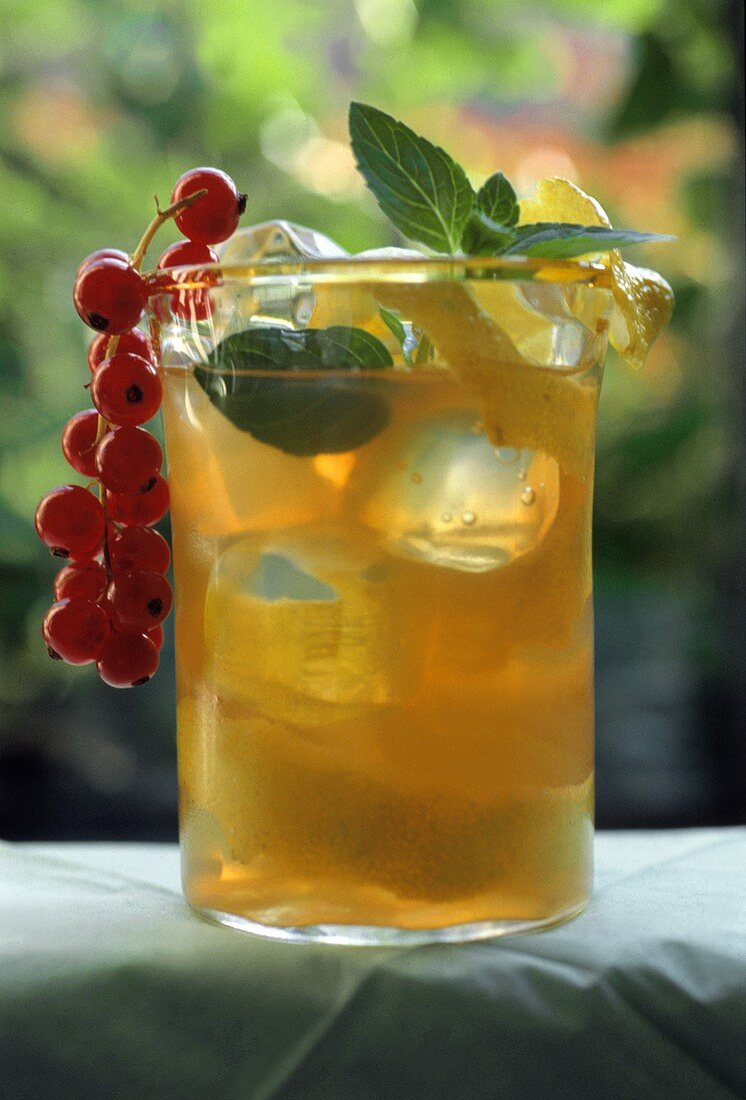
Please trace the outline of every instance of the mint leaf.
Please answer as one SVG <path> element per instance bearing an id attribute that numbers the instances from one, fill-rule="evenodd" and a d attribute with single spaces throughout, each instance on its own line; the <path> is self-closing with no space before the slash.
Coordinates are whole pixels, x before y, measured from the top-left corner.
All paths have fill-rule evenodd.
<path id="1" fill-rule="evenodd" d="M 515 238 L 504 254 L 540 257 L 550 259 L 569 259 L 595 252 L 603 252 L 629 245 L 655 241 L 671 241 L 673 236 L 598 226 L 586 226 L 564 223 L 536 223 L 518 227 L 514 230 Z"/>
<path id="2" fill-rule="evenodd" d="M 503 173 L 496 171 L 482 186 L 476 196 L 476 202 L 478 207 L 491 221 L 500 225 L 510 227 L 517 223 L 519 215 L 519 207 L 516 197 L 515 191 Z"/>
<path id="3" fill-rule="evenodd" d="M 453 253 L 459 249 L 463 232 L 475 200 L 474 192 L 463 169 L 442 149 L 434 145 L 391 116 L 371 106 L 354 102 L 350 104 L 349 125 L 352 146 L 360 171 L 382 210 L 407 238 L 420 242 L 437 251 Z"/>
<path id="4" fill-rule="evenodd" d="M 503 224 L 499 224 L 494 221 L 485 213 L 479 210 L 473 210 L 463 232 L 461 244 L 463 251 L 470 255 L 498 255 L 503 253 L 515 239 L 515 233 L 513 229 Z"/>
<path id="5" fill-rule="evenodd" d="M 225 338 L 210 355 L 205 366 L 195 367 L 194 376 L 212 403 L 234 426 L 294 457 L 343 452 L 362 445 L 378 434 L 387 425 L 390 412 L 379 382 L 369 378 L 356 376 L 360 370 L 376 370 L 392 366 L 392 359 L 384 344 L 365 330 L 336 326 L 325 329 L 290 330 L 278 326 L 257 326 Z M 341 372 L 329 377 L 296 377 L 299 372 Z"/>
<path id="6" fill-rule="evenodd" d="M 384 307 L 379 305 L 379 313 L 382 319 L 397 340 L 401 346 L 404 359 L 410 366 L 412 361 L 411 356 L 411 352 L 406 343 L 407 339 L 407 332 L 403 324 L 397 315 Z"/>
<path id="7" fill-rule="evenodd" d="M 382 319 L 399 343 L 403 345 L 407 335 L 403 324 L 396 314 L 386 308 L 379 305 L 379 313 Z"/>
<path id="8" fill-rule="evenodd" d="M 268 370 L 303 371 L 372 369 L 394 365 L 391 356 L 384 344 L 376 337 L 364 330 L 345 326 L 334 326 L 324 329 L 291 330 L 282 326 L 257 325 L 227 337 L 209 355 L 208 365 L 222 372 Z"/>
<path id="9" fill-rule="evenodd" d="M 320 367 L 311 369 L 339 370 L 370 369 L 378 369 L 393 366 L 393 360 L 387 348 L 378 338 L 364 330 L 345 326 L 332 326 L 321 330 L 310 329 L 300 330 L 305 336 L 309 352 L 318 356 Z"/>

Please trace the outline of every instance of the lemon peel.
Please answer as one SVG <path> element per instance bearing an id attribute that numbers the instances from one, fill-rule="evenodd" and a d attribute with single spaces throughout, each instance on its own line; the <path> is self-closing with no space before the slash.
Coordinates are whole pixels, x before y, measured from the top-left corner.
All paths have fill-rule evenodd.
<path id="1" fill-rule="evenodd" d="M 610 342 L 630 366 L 637 368 L 642 366 L 653 343 L 670 319 L 673 306 L 673 292 L 665 279 L 656 272 L 626 263 L 618 250 L 612 250 L 598 258 L 608 265 L 615 307 L 610 330 Z M 596 200 L 567 179 L 553 177 L 539 182 L 534 196 L 520 202 L 519 225 L 545 221 L 611 227 L 611 222 L 603 208 Z"/>
<path id="2" fill-rule="evenodd" d="M 595 386 L 531 364 L 520 353 L 508 335 L 477 303 L 466 286 L 453 282 L 432 282 L 426 286 L 403 284 L 380 284 L 374 288 L 376 298 L 385 306 L 396 310 L 426 332 L 454 375 L 478 402 L 488 436 L 494 446 L 526 447 L 552 455 L 569 471 L 580 477 L 587 475 L 592 463 L 597 393 Z"/>

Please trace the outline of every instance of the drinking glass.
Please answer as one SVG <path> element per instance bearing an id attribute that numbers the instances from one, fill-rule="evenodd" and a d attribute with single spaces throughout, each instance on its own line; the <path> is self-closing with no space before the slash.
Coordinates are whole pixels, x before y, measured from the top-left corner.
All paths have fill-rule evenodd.
<path id="1" fill-rule="evenodd" d="M 171 270 L 151 284 L 150 325 L 161 365 L 173 532 L 181 844 L 185 894 L 196 912 L 235 928 L 278 939 L 356 944 L 393 944 L 465 940 L 548 927 L 580 913 L 592 888 L 593 672 L 591 517 L 595 420 L 611 303 L 605 271 L 589 263 L 494 259 L 348 259 Z"/>

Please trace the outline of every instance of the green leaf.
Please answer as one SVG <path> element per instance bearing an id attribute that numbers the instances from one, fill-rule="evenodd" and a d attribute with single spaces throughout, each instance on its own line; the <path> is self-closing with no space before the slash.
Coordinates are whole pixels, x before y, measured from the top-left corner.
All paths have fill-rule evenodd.
<path id="1" fill-rule="evenodd" d="M 477 207 L 493 222 L 503 226 L 513 226 L 517 223 L 519 215 L 519 207 L 516 197 L 515 191 L 503 173 L 496 171 L 482 186 L 476 196 Z"/>
<path id="2" fill-rule="evenodd" d="M 360 329 L 336 326 L 325 329 L 290 330 L 277 326 L 257 326 L 226 338 L 211 352 L 206 365 L 195 368 L 195 377 L 215 407 L 239 429 L 248 432 L 260 441 L 296 456 L 345 452 L 368 442 L 386 426 L 390 414 L 380 383 L 359 372 L 387 368 L 394 364 L 386 346 L 376 337 Z M 325 372 L 318 379 L 307 376 L 315 372 Z"/>
<path id="3" fill-rule="evenodd" d="M 461 248 L 469 255 L 497 255 L 502 254 L 515 238 L 515 230 L 505 225 L 494 222 L 487 214 L 479 210 L 473 210 L 462 235 Z"/>
<path id="4" fill-rule="evenodd" d="M 281 370 L 300 371 L 374 369 L 391 366 L 393 362 L 387 348 L 378 338 L 364 330 L 343 326 L 334 326 L 324 329 L 291 330 L 282 326 L 258 325 L 226 338 L 214 349 L 208 360 L 209 365 L 221 371 L 264 370 Z"/>
<path id="5" fill-rule="evenodd" d="M 349 124 L 352 147 L 360 170 L 382 210 L 405 236 L 440 252 L 454 252 L 459 249 L 463 231 L 475 200 L 475 195 L 463 169 L 445 152 L 384 112 L 367 105 L 353 102 L 350 107 Z"/>
<path id="6" fill-rule="evenodd" d="M 406 362 L 411 365 L 412 361 L 411 352 L 406 343 L 407 339 L 407 333 L 403 324 L 397 315 L 384 307 L 379 305 L 379 313 L 382 319 L 397 340 L 401 346 L 403 356 Z"/>
<path id="7" fill-rule="evenodd" d="M 515 228 L 515 241 L 506 249 L 505 254 L 538 257 L 552 259 L 569 259 L 597 252 L 602 252 L 630 245 L 658 241 L 671 241 L 673 236 L 599 226 L 585 226 L 563 223 L 536 223 Z"/>
<path id="8" fill-rule="evenodd" d="M 379 311 L 381 318 L 398 341 L 403 345 L 407 335 L 403 324 L 396 314 L 382 306 L 379 306 Z"/>

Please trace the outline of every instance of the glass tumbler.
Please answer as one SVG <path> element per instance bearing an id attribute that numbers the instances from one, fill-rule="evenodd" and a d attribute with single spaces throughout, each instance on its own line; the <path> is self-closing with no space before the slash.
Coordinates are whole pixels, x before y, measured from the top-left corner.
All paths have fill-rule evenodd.
<path id="1" fill-rule="evenodd" d="M 165 429 L 172 502 L 181 840 L 185 896 L 199 914 L 241 930 L 287 940 L 377 945 L 466 940 L 551 926 L 580 912 L 588 898 L 592 879 L 593 703 L 591 516 L 595 420 L 611 303 L 603 269 L 587 263 L 489 259 L 306 260 L 160 272 L 151 287 L 150 324 L 163 375 Z"/>

